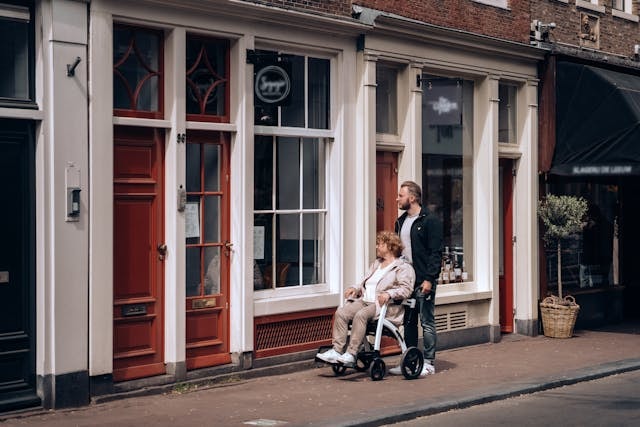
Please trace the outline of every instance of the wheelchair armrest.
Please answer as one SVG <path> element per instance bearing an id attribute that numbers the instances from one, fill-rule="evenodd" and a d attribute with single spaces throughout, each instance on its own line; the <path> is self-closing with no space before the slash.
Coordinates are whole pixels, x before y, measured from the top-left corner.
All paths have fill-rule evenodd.
<path id="1" fill-rule="evenodd" d="M 401 304 L 406 306 L 410 308 L 414 308 L 416 304 L 416 299 L 414 298 L 407 298 L 402 301 Z"/>

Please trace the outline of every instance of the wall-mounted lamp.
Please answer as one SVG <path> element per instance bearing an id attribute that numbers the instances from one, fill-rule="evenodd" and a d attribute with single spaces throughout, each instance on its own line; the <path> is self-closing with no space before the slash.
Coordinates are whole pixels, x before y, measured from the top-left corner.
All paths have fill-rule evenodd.
<path id="1" fill-rule="evenodd" d="M 81 61 L 81 59 L 80 57 L 76 57 L 75 62 L 74 60 L 73 64 L 67 64 L 67 76 L 69 76 L 70 77 L 75 75 L 75 70 Z"/>
<path id="2" fill-rule="evenodd" d="M 530 34 L 531 44 L 533 45 L 537 44 L 541 42 L 549 42 L 549 37 L 550 31 L 556 28 L 556 23 L 552 22 L 548 23 L 544 23 L 539 20 L 533 20 L 531 24 L 530 30 Z"/>

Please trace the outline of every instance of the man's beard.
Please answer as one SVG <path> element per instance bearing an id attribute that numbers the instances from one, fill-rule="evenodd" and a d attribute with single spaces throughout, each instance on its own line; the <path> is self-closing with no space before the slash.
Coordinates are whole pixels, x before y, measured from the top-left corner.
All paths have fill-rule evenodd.
<path id="1" fill-rule="evenodd" d="M 402 203 L 404 204 L 399 203 L 398 206 L 400 210 L 408 210 L 410 207 L 411 206 L 409 202 Z"/>

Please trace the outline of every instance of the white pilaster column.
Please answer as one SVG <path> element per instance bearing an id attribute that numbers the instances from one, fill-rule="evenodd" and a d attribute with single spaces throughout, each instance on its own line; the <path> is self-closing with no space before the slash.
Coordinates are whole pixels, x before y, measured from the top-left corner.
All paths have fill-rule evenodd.
<path id="1" fill-rule="evenodd" d="M 516 274 L 514 278 L 516 315 L 515 313 L 516 332 L 534 336 L 537 332 L 537 307 L 539 287 L 538 227 L 537 212 L 538 190 L 537 160 L 538 154 L 538 80 L 528 80 L 522 91 L 523 102 L 517 104 L 523 107 L 525 113 L 523 130 L 520 138 L 521 158 L 519 162 L 515 188 L 515 231 L 517 238 L 515 249 Z"/>
<path id="2" fill-rule="evenodd" d="M 181 189 L 186 191 L 185 153 L 186 149 L 184 139 L 178 137 L 186 132 L 185 83 L 186 45 L 186 33 L 184 28 L 174 28 L 167 36 L 165 42 L 165 117 L 169 119 L 172 125 L 167 134 L 165 145 L 165 240 L 169 252 L 165 262 L 165 361 L 168 373 L 175 375 L 177 379 L 186 379 L 186 354 L 185 269 L 186 259 L 184 230 L 185 226 L 184 213 L 177 210 L 178 193 Z"/>
<path id="3" fill-rule="evenodd" d="M 111 373 L 113 364 L 113 126 L 112 122 L 113 110 L 113 93 L 112 64 L 113 50 L 112 15 L 101 2 L 93 1 L 90 10 L 89 45 L 90 54 L 89 71 L 91 78 L 89 82 L 89 143 L 90 183 L 90 247 L 89 272 L 89 375 L 94 376 Z"/>
<path id="4" fill-rule="evenodd" d="M 90 226 L 88 142 L 87 39 L 87 3 L 61 0 L 41 4 L 43 65 L 44 93 L 42 108 L 45 112 L 44 127 L 38 157 L 40 162 L 37 192 L 38 239 L 45 248 L 38 263 L 37 284 L 38 301 L 37 324 L 38 347 L 36 358 L 37 373 L 40 379 L 44 406 L 58 408 L 88 403 L 89 394 L 88 369 L 88 253 L 89 230 Z M 70 186 L 80 188 L 80 213 L 76 220 L 69 220 L 67 213 L 67 190 Z M 67 67 L 75 65 L 71 73 Z"/>
<path id="5" fill-rule="evenodd" d="M 499 325 L 499 224 L 497 220 L 499 212 L 499 176 L 497 139 L 498 141 L 498 111 L 499 107 L 498 88 L 499 81 L 497 76 L 491 75 L 478 84 L 474 101 L 475 129 L 474 184 L 475 237 L 474 270 L 475 274 L 474 278 L 478 291 L 492 290 L 492 301 L 488 315 L 490 326 Z"/>

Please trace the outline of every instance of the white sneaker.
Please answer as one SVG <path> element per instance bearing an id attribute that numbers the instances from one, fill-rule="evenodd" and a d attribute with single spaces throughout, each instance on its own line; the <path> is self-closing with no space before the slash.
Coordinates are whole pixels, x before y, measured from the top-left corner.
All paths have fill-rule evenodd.
<path id="1" fill-rule="evenodd" d="M 354 366 L 355 362 L 355 357 L 351 354 L 347 352 L 345 352 L 345 353 L 337 358 L 337 362 L 342 364 L 346 366 Z"/>
<path id="2" fill-rule="evenodd" d="M 434 374 L 436 373 L 435 368 L 434 366 L 430 364 L 425 362 L 423 368 L 423 369 L 420 375 L 422 377 Z"/>
<path id="3" fill-rule="evenodd" d="M 336 351 L 332 348 L 330 350 L 324 351 L 326 352 L 316 354 L 316 358 L 317 358 L 328 363 L 336 363 L 339 357 L 341 357 L 341 354 Z"/>
<path id="4" fill-rule="evenodd" d="M 388 370 L 388 373 L 392 375 L 402 375 L 401 368 L 401 366 L 399 365 L 395 367 Z"/>

